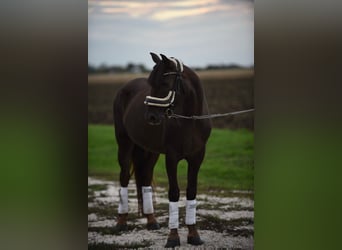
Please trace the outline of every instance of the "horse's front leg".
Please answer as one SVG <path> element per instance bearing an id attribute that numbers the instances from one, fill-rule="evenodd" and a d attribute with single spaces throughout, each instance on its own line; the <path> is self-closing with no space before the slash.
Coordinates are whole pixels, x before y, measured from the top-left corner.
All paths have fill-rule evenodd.
<path id="1" fill-rule="evenodd" d="M 188 228 L 188 232 L 187 243 L 194 245 L 201 245 L 204 243 L 201 239 L 197 231 L 196 226 L 196 204 L 197 184 L 198 172 L 204 157 L 205 151 L 205 147 L 203 149 L 191 156 L 186 158 L 188 163 L 187 184 L 187 191 L 186 195 L 187 199 L 186 204 L 186 215 L 185 222 Z"/>
<path id="2" fill-rule="evenodd" d="M 177 167 L 179 160 L 174 154 L 166 154 L 166 166 L 169 184 L 169 190 L 168 194 L 169 200 L 169 224 L 168 224 L 170 231 L 165 248 L 172 248 L 180 245 L 180 241 L 178 233 L 179 221 L 179 214 L 178 203 L 180 194 L 179 189 L 177 178 Z"/>

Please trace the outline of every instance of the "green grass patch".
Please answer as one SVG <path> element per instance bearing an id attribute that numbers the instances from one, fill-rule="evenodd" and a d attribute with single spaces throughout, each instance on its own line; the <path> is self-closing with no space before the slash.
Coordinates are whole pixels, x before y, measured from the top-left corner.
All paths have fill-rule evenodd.
<path id="1" fill-rule="evenodd" d="M 244 190 L 253 190 L 254 182 L 254 136 L 253 132 L 243 129 L 239 130 L 219 129 L 213 129 L 207 145 L 207 149 L 205 158 L 199 173 L 198 184 L 199 191 L 216 189 L 223 190 L 239 189 Z M 102 177 L 107 179 L 118 180 L 120 169 L 117 160 L 117 145 L 114 134 L 114 127 L 109 125 L 88 125 L 88 174 L 91 176 Z M 168 183 L 165 165 L 165 157 L 161 155 L 156 165 L 154 173 L 154 183 L 159 186 L 167 187 Z M 178 179 L 181 190 L 185 190 L 187 177 L 187 164 L 184 160 L 179 163 L 178 170 Z"/>

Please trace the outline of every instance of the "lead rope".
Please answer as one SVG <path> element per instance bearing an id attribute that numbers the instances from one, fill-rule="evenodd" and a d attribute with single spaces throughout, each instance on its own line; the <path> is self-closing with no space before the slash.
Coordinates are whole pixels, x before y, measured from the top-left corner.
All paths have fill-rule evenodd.
<path id="1" fill-rule="evenodd" d="M 174 118 L 187 119 L 196 120 L 209 119 L 221 117 L 234 115 L 239 114 L 246 113 L 254 111 L 254 109 L 243 110 L 220 114 L 212 114 L 197 116 L 198 115 L 189 116 L 185 116 L 177 114 L 174 114 L 172 110 L 170 109 L 169 108 L 166 112 L 168 118 Z"/>

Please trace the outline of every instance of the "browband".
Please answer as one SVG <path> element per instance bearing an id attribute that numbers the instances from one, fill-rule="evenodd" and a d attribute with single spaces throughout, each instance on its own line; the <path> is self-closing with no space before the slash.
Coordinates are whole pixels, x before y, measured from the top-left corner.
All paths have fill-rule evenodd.
<path id="1" fill-rule="evenodd" d="M 173 103 L 175 96 L 175 91 L 172 91 L 170 90 L 167 96 L 163 98 L 154 97 L 152 96 L 146 96 L 146 98 L 144 102 L 144 104 L 149 106 L 164 107 L 168 107 Z"/>

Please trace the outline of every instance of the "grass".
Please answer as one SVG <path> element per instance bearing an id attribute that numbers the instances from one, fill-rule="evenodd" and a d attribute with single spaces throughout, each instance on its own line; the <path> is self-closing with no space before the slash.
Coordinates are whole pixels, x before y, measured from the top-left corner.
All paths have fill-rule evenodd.
<path id="1" fill-rule="evenodd" d="M 230 190 L 234 189 L 249 190 L 253 190 L 254 182 L 254 164 L 253 160 L 254 150 L 254 137 L 253 132 L 243 129 L 239 130 L 219 129 L 213 129 L 207 145 L 207 149 L 205 159 L 200 170 L 198 180 L 198 187 L 199 191 L 206 190 Z M 118 180 L 120 168 L 117 161 L 117 146 L 114 134 L 114 130 L 113 126 L 107 125 L 88 125 L 88 175 L 95 176 L 113 180 Z M 164 156 L 161 155 L 156 165 L 154 173 L 154 183 L 159 186 L 167 187 L 168 183 L 166 172 Z M 178 166 L 178 179 L 180 187 L 183 192 L 186 189 L 187 165 L 183 159 Z"/>

